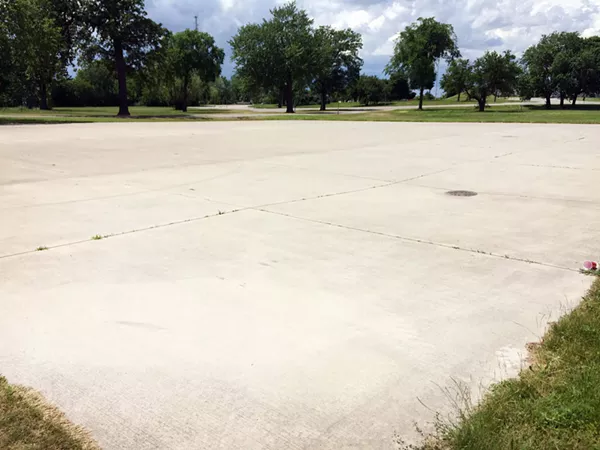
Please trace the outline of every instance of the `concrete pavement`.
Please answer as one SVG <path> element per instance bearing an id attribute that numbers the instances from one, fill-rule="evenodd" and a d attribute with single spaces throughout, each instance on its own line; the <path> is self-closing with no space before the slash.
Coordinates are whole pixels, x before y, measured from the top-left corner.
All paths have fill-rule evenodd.
<path id="1" fill-rule="evenodd" d="M 600 256 L 599 127 L 586 125 L 453 124 L 316 122 L 251 122 L 245 123 L 112 123 L 1 127 L 0 149 L 0 372 L 12 382 L 27 384 L 41 391 L 77 423 L 86 426 L 105 449 L 392 449 L 395 434 L 414 439 L 413 420 L 425 427 L 435 411 L 449 408 L 441 389 L 459 379 L 477 392 L 479 384 L 517 373 L 526 343 L 539 338 L 547 322 L 577 303 L 592 281 L 577 271 L 583 260 Z M 450 197 L 445 191 L 459 189 L 477 191 L 474 197 Z M 93 235 L 109 236 L 95 242 Z"/>

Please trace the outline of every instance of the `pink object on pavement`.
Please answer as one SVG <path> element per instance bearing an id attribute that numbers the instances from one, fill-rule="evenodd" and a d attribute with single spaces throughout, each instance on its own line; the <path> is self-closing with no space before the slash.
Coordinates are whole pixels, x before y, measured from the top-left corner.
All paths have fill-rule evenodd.
<path id="1" fill-rule="evenodd" d="M 598 268 L 598 263 L 595 261 L 585 261 L 583 265 L 586 270 L 597 270 Z"/>

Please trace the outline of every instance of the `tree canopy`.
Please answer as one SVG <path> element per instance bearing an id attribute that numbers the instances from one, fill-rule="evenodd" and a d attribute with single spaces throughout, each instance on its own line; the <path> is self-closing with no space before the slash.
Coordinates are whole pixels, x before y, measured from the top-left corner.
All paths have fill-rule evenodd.
<path id="1" fill-rule="evenodd" d="M 465 90 L 467 79 L 469 72 L 469 60 L 457 58 L 450 62 L 446 71 L 442 77 L 440 85 L 443 90 L 445 91 L 447 96 L 457 96 L 457 101 L 460 102 L 460 96 Z"/>
<path id="2" fill-rule="evenodd" d="M 271 18 L 259 24 L 251 24 L 241 27 L 236 35 L 229 42 L 232 49 L 232 59 L 236 64 L 237 75 L 246 79 L 251 86 L 258 88 L 270 89 L 274 87 L 280 90 L 284 94 L 288 113 L 294 113 L 294 101 L 293 97 L 295 85 L 306 85 L 313 75 L 315 58 L 314 37 L 312 28 L 313 20 L 308 17 L 306 11 L 298 9 L 295 1 L 271 10 Z"/>
<path id="3" fill-rule="evenodd" d="M 149 53 L 158 49 L 169 34 L 161 25 L 148 18 L 144 6 L 144 0 L 84 0 L 83 15 L 83 23 L 86 30 L 86 55 L 89 60 L 98 57 L 115 61 L 119 90 L 119 116 L 129 116 L 126 74 L 128 69 L 140 69 L 144 64 L 146 57 Z"/>
<path id="4" fill-rule="evenodd" d="M 224 58 L 224 51 L 215 45 L 214 37 L 206 33 L 188 29 L 182 32 L 176 33 L 169 38 L 168 51 L 169 66 L 171 67 L 174 75 L 182 80 L 182 103 L 181 108 L 184 112 L 187 111 L 188 101 L 188 91 L 192 76 L 196 75 L 204 82 L 215 81 L 220 74 L 222 65 Z"/>
<path id="5" fill-rule="evenodd" d="M 406 27 L 400 34 L 395 44 L 394 53 L 386 69 L 388 74 L 398 71 L 403 73 L 410 82 L 410 87 L 419 90 L 419 109 L 422 109 L 423 95 L 425 90 L 433 88 L 436 77 L 435 64 L 441 58 L 451 59 L 460 56 L 458 48 L 456 35 L 452 25 L 441 23 L 432 18 L 419 18 L 418 21 Z"/>
<path id="6" fill-rule="evenodd" d="M 328 95 L 343 92 L 352 82 L 358 78 L 363 62 L 359 55 L 359 51 L 362 47 L 362 36 L 350 29 L 336 30 L 328 26 L 322 26 L 315 30 L 314 37 L 315 56 L 314 85 L 320 96 L 320 110 L 325 111 Z"/>
<path id="7" fill-rule="evenodd" d="M 502 94 L 509 95 L 516 91 L 519 75 L 521 70 L 516 61 L 516 57 L 509 50 L 501 54 L 494 51 L 490 52 L 488 51 L 481 57 L 475 60 L 473 64 L 468 66 L 465 89 L 471 98 L 477 100 L 480 111 L 484 111 L 488 96 Z"/>
<path id="8" fill-rule="evenodd" d="M 600 36 L 584 38 L 575 32 L 556 32 L 543 36 L 517 60 L 512 53 L 490 52 L 473 62 L 461 58 L 453 26 L 428 18 L 420 18 L 398 34 L 393 55 L 385 69 L 388 79 L 362 73 L 362 36 L 352 29 L 336 29 L 330 26 L 315 27 L 309 15 L 294 2 L 279 5 L 261 22 L 242 26 L 230 41 L 235 70 L 231 79 L 220 76 L 225 53 L 210 35 L 199 31 L 187 30 L 172 34 L 146 15 L 144 0 L 0 0 L 0 106 L 21 106 L 47 108 L 54 106 L 119 106 L 119 115 L 129 115 L 128 104 L 177 107 L 186 111 L 188 105 L 242 102 L 286 104 L 287 112 L 293 112 L 296 105 L 320 103 L 320 110 L 325 110 L 328 102 L 353 99 L 370 104 L 413 98 L 418 90 L 420 109 L 436 82 L 440 61 L 449 62 L 439 84 L 447 96 L 456 95 L 459 102 L 464 92 L 484 106 L 489 96 L 518 94 L 523 98 L 544 97 L 549 108 L 553 97 L 558 97 L 562 108 L 568 100 L 573 106 L 581 98 L 600 95 Z"/>

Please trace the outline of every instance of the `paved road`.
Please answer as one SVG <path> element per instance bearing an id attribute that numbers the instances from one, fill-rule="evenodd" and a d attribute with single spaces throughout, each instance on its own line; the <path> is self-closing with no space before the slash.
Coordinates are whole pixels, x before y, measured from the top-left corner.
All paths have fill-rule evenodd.
<path id="1" fill-rule="evenodd" d="M 456 378 L 473 386 L 516 372 L 526 343 L 538 338 L 546 322 L 577 301 L 592 281 L 576 272 L 582 260 L 600 255 L 599 126 L 561 125 L 275 122 L 236 123 L 123 123 L 4 127 L 0 131 L 0 373 L 42 391 L 76 422 L 86 426 L 105 449 L 391 449 L 394 432 L 413 438 L 413 419 L 423 426 L 433 415 L 421 402 L 434 409 L 448 407 L 440 389 Z M 444 192 L 461 188 L 478 192 L 474 197 L 452 197 Z M 112 236 L 91 241 L 93 235 Z"/>

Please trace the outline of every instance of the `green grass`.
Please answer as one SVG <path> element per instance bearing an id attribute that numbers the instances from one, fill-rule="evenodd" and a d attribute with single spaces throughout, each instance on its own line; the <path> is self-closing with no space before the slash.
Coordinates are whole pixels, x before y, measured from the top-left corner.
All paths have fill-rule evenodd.
<path id="1" fill-rule="evenodd" d="M 9 384 L 5 378 L 0 376 L 0 449 L 5 450 L 99 450 L 98 446 L 93 442 L 85 430 L 72 424 L 54 407 L 46 403 L 40 395 L 28 388 Z"/>
<path id="2" fill-rule="evenodd" d="M 192 110 L 191 114 L 185 115 L 168 108 L 153 108 L 135 107 L 131 109 L 134 114 L 131 118 L 116 118 L 113 108 L 58 108 L 47 113 L 39 114 L 11 109 L 5 110 L 4 115 L 0 110 L 0 124 L 16 124 L 98 122 L 172 121 L 253 120 L 316 120 L 339 121 L 377 121 L 400 122 L 493 122 L 516 123 L 571 123 L 594 124 L 600 123 L 600 104 L 591 102 L 587 104 L 581 104 L 573 108 L 560 109 L 556 106 L 548 111 L 542 106 L 524 106 L 518 105 L 496 106 L 491 105 L 485 112 L 479 112 L 475 107 L 453 108 L 426 108 L 422 112 L 415 109 L 356 111 L 352 114 L 335 114 L 336 109 L 330 108 L 329 113 L 299 109 L 296 114 L 274 114 L 270 115 L 248 114 L 236 110 L 220 109 Z M 158 113 L 165 110 L 172 111 L 171 115 Z M 350 108 L 342 108 L 342 111 L 354 111 Z M 64 115 L 55 115 L 62 111 Z M 212 117 L 201 117 L 206 114 Z"/>
<path id="3" fill-rule="evenodd" d="M 106 117 L 107 118 L 115 118 L 118 112 L 118 107 L 57 107 L 50 110 L 45 110 L 21 108 L 6 108 L 0 109 L 0 116 L 23 117 L 29 116 L 32 117 L 42 116 L 63 117 L 92 118 Z M 182 118 L 191 117 L 195 114 L 215 114 L 242 113 L 245 111 L 221 108 L 207 107 L 201 107 L 197 108 L 193 107 L 188 108 L 188 112 L 184 113 L 171 107 L 158 107 L 130 106 L 129 110 L 132 118 Z"/>
<path id="4" fill-rule="evenodd" d="M 474 409 L 466 407 L 460 411 L 458 423 L 438 422 L 438 434 L 419 448 L 423 450 L 495 450 L 516 449 L 523 450 L 578 449 L 585 450 L 600 449 L 600 278 L 597 279 L 578 307 L 552 325 L 540 343 L 533 347 L 531 355 L 532 366 L 523 370 L 517 378 L 507 380 L 494 385 Z"/>
<path id="5" fill-rule="evenodd" d="M 484 112 L 477 111 L 475 107 L 471 108 L 426 108 L 422 111 L 410 110 L 374 111 L 354 114 L 319 114 L 315 112 L 303 114 L 299 112 L 294 115 L 280 115 L 264 117 L 260 117 L 261 120 L 319 120 L 342 121 L 377 121 L 400 122 L 491 122 L 516 123 L 569 123 L 596 124 L 600 123 L 600 106 L 587 105 L 565 110 L 555 109 L 547 110 L 542 107 L 534 106 L 516 106 L 506 106 L 490 107 Z"/>

